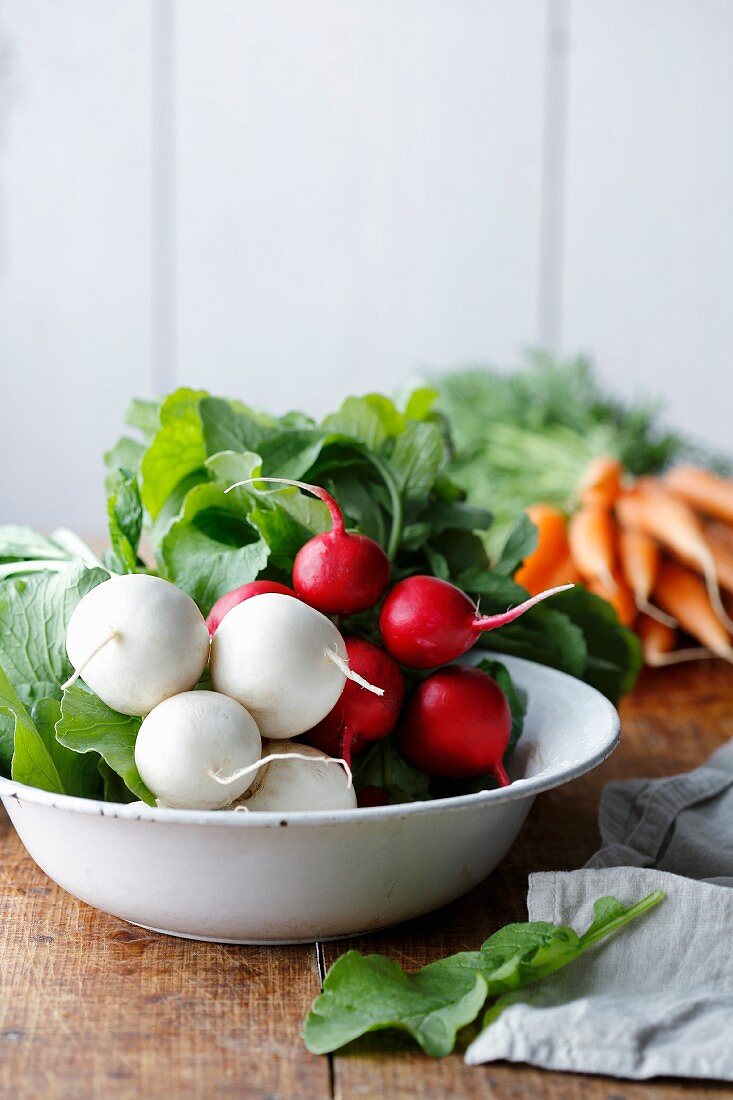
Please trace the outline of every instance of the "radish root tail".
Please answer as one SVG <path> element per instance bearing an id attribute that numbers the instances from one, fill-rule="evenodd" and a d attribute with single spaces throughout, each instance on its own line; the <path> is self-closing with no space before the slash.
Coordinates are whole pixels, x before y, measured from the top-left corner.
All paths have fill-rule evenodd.
<path id="1" fill-rule="evenodd" d="M 343 658 L 334 650 L 329 649 L 325 651 L 325 656 L 335 664 L 346 677 L 359 685 L 363 688 L 380 697 L 385 694 L 384 689 L 371 684 L 358 674 L 351 669 L 347 661 Z"/>
<path id="2" fill-rule="evenodd" d="M 92 651 L 74 671 L 71 677 L 61 685 L 61 690 L 65 690 L 72 686 L 82 675 L 85 669 L 97 654 L 101 652 L 107 644 L 118 636 L 118 631 L 110 626 L 110 632 Z"/>
<path id="3" fill-rule="evenodd" d="M 301 753 L 274 753 L 263 757 L 249 766 L 241 768 L 227 776 L 223 776 L 218 772 L 209 769 L 207 776 L 222 786 L 227 786 L 246 776 L 254 773 L 266 764 L 282 762 L 293 759 L 298 759 L 306 761 L 312 764 L 329 763 L 340 764 L 345 770 L 347 777 L 347 788 L 351 788 L 353 784 L 353 776 L 351 768 L 345 759 L 328 757 L 322 759 Z"/>

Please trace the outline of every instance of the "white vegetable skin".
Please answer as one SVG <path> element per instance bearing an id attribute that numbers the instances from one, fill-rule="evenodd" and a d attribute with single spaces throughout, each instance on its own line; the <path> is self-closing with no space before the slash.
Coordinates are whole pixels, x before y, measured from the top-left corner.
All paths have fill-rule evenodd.
<path id="1" fill-rule="evenodd" d="M 320 811 L 354 809 L 358 806 L 356 796 L 343 767 L 320 750 L 297 742 L 281 741 L 267 747 L 266 754 L 284 757 L 263 765 L 250 789 L 239 802 L 237 808 L 244 808 L 253 812 L 267 811 L 272 812 Z M 306 760 L 297 757 L 286 759 L 291 753 L 310 758 Z"/>
<path id="2" fill-rule="evenodd" d="M 312 728 L 332 710 L 346 684 L 346 675 L 328 656 L 329 651 L 345 664 L 348 659 L 343 638 L 330 619 L 293 597 L 277 593 L 266 593 L 251 598 L 232 609 L 221 622 L 212 639 L 210 670 L 213 688 L 240 701 L 255 718 L 263 738 L 279 740 L 296 736 Z"/>
<path id="3" fill-rule="evenodd" d="M 209 649 L 209 635 L 204 619 L 191 597 L 170 582 L 143 574 L 113 576 L 95 588 L 82 599 L 72 614 L 66 636 L 67 653 L 75 670 L 81 670 L 83 680 L 108 706 L 124 714 L 145 715 L 165 699 L 191 688 L 197 683 L 205 667 Z"/>
<path id="4" fill-rule="evenodd" d="M 235 700 L 212 691 L 199 690 L 186 692 L 165 700 L 152 710 L 144 720 L 138 733 L 135 750 L 135 761 L 141 777 L 160 805 L 175 808 L 212 810 L 224 808 L 244 793 L 256 778 L 256 772 L 243 776 L 225 787 L 218 783 L 211 775 L 229 775 L 260 760 L 262 744 L 258 728 L 252 716 Z"/>

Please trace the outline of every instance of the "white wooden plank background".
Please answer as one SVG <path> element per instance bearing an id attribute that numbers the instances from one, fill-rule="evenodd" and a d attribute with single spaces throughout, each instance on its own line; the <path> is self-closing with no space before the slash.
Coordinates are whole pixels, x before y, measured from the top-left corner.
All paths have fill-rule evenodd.
<path id="1" fill-rule="evenodd" d="M 733 5 L 727 0 L 573 0 L 570 33 L 566 182 L 564 313 L 561 329 L 565 347 L 591 350 L 605 379 L 628 396 L 642 389 L 668 398 L 670 418 L 712 444 L 733 452 L 730 422 L 733 411 Z"/>
<path id="2" fill-rule="evenodd" d="M 0 37 L 4 71 L 0 109 L 0 356 L 2 387 L 0 442 L 0 522 L 27 522 L 49 528 L 60 523 L 90 531 L 104 524 L 101 454 L 116 436 L 127 395 L 151 388 L 150 307 L 150 245 L 151 45 L 149 4 L 143 0 L 99 4 L 92 0 L 59 3 L 13 0 L 0 6 Z"/>
<path id="3" fill-rule="evenodd" d="M 388 389 L 422 365 L 512 355 L 520 342 L 534 339 L 537 312 L 544 44 L 543 6 L 534 1 L 444 4 L 443 0 L 251 0 L 247 2 L 180 0 L 176 11 L 177 75 L 178 346 L 181 376 L 224 390 L 234 388 L 253 403 L 327 411 L 346 390 Z"/>
<path id="4" fill-rule="evenodd" d="M 667 395 L 675 423 L 726 447 L 733 381 L 729 360 L 733 334 L 733 7 L 725 0 L 453 0 L 209 0 L 6 0 L 0 10 L 0 368 L 3 385 L 3 427 L 0 433 L 0 520 L 98 529 L 103 519 L 99 455 L 114 440 L 126 398 L 190 382 L 273 407 L 331 408 L 345 393 L 393 387 L 423 368 L 475 361 L 511 362 L 523 346 L 542 342 L 558 350 L 594 352 L 603 376 L 624 393 L 645 389 Z"/>

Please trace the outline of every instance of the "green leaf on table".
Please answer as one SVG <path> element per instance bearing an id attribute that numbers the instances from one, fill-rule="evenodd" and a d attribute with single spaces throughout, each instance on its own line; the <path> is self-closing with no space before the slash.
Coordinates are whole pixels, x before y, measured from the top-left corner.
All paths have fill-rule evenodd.
<path id="1" fill-rule="evenodd" d="M 435 1057 L 443 1057 L 452 1051 L 458 1031 L 476 1018 L 486 1000 L 486 984 L 481 975 L 467 972 L 463 975 L 420 972 L 408 975 L 398 964 L 378 955 L 363 956 L 357 951 L 348 951 L 329 969 L 321 995 L 317 997 L 305 1022 L 304 1037 L 308 1050 L 316 1055 L 328 1053 L 369 1032 L 387 1029 L 396 1029 L 406 1033 L 416 1040 L 425 1052 Z"/>
<path id="2" fill-rule="evenodd" d="M 186 495 L 180 515 L 170 526 L 161 543 L 160 554 L 168 579 L 189 593 L 205 615 L 220 596 L 236 587 L 255 579 L 267 563 L 270 552 L 267 542 L 247 519 L 254 503 L 244 489 L 226 493 L 222 482 L 207 482 L 196 486 Z"/>
<path id="3" fill-rule="evenodd" d="M 537 548 L 538 534 L 537 527 L 523 511 L 517 517 L 499 556 L 492 568 L 494 572 L 507 577 L 513 576 L 522 563 Z"/>
<path id="4" fill-rule="evenodd" d="M 155 799 L 142 780 L 135 764 L 134 751 L 136 739 L 142 720 L 138 717 L 121 714 L 111 709 L 95 695 L 75 685 L 65 691 L 61 703 L 61 717 L 56 726 L 56 738 L 62 745 L 80 754 L 95 753 L 102 757 L 107 764 L 124 782 L 129 790 L 138 798 L 150 805 L 155 805 Z"/>
<path id="5" fill-rule="evenodd" d="M 78 602 L 90 591 L 109 577 L 106 570 L 87 567 L 80 563 L 70 565 L 61 572 L 35 574 L 31 576 L 7 580 L 0 585 L 0 665 L 26 707 L 44 696 L 61 697 L 60 686 L 73 671 L 65 649 L 66 631 L 69 619 Z"/>
<path id="6" fill-rule="evenodd" d="M 160 409 L 160 426 L 144 455 L 140 467 L 142 479 L 141 493 L 143 502 L 152 519 L 156 519 L 167 501 L 180 482 L 203 467 L 207 456 L 203 425 L 199 407 L 202 400 L 207 396 L 206 391 L 180 388 L 168 396 L 163 402 Z"/>
<path id="7" fill-rule="evenodd" d="M 412 1035 L 426 1053 L 439 1058 L 453 1051 L 458 1031 L 476 1019 L 488 998 L 501 998 L 483 1021 L 489 1023 L 505 1004 L 503 997 L 546 977 L 575 960 L 598 941 L 615 932 L 659 903 L 665 895 L 657 890 L 633 906 L 627 907 L 614 899 L 602 898 L 596 902 L 593 922 L 582 936 L 570 927 L 541 922 L 508 925 L 486 940 L 479 951 L 461 952 L 428 965 L 411 975 L 385 957 L 349 951 L 334 963 L 325 978 L 322 992 L 315 1000 L 304 1024 L 304 1041 L 311 1053 L 328 1054 L 369 1032 L 394 1028 Z"/>
<path id="8" fill-rule="evenodd" d="M 105 563 L 116 573 L 134 573 L 138 565 L 138 547 L 142 531 L 143 511 L 138 483 L 136 475 L 125 469 L 121 469 L 112 477 L 107 503 L 108 526 L 110 542 L 110 548 L 105 555 Z"/>

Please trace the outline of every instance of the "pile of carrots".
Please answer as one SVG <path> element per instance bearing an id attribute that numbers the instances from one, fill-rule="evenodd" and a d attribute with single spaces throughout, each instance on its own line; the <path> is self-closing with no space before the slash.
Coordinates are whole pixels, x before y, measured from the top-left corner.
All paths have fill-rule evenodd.
<path id="1" fill-rule="evenodd" d="M 539 503 L 526 510 L 538 529 L 538 546 L 515 577 L 531 594 L 561 583 L 579 582 L 612 604 L 620 620 L 640 633 L 646 664 L 658 666 L 714 655 L 733 662 L 733 620 L 728 612 L 733 596 L 733 482 L 699 467 L 677 467 L 659 478 L 628 478 L 618 460 L 598 457 L 585 470 L 571 515 L 553 506 Z"/>

